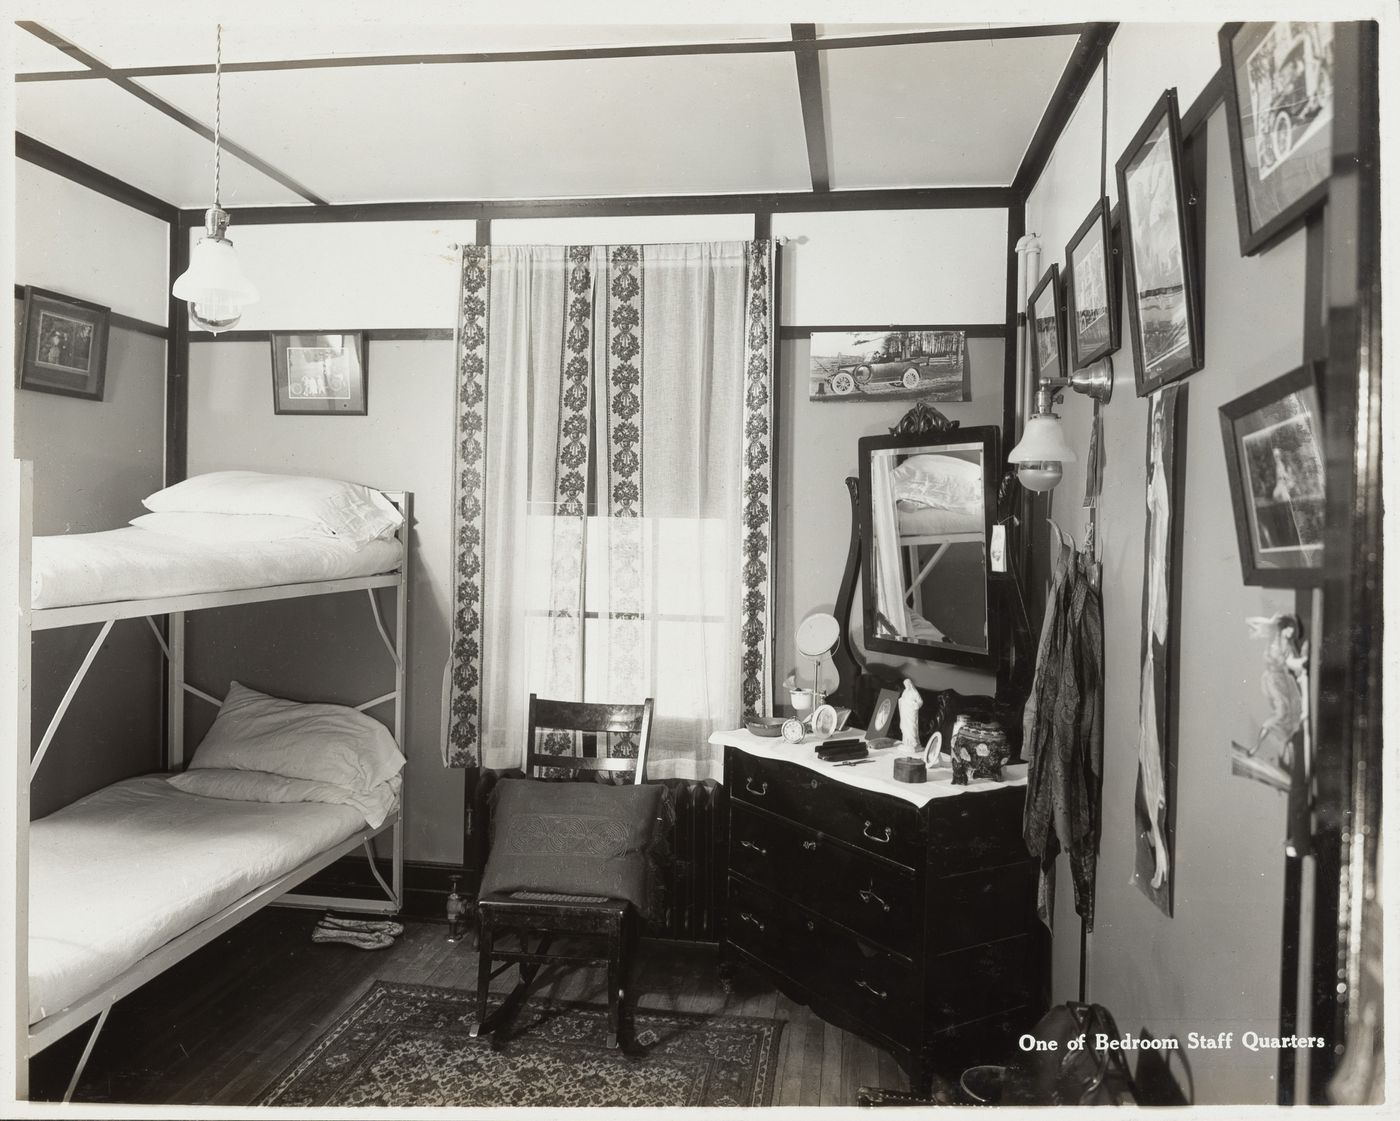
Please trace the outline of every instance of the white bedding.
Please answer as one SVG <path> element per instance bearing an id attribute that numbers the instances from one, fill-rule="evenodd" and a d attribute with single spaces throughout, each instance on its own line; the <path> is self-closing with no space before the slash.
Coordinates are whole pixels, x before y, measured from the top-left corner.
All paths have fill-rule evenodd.
<path id="1" fill-rule="evenodd" d="M 398 568 L 403 548 L 396 538 L 379 539 L 360 546 L 333 538 L 290 538 L 271 541 L 213 545 L 132 527 L 95 533 L 36 537 L 33 542 L 32 605 L 36 609 L 233 590 L 374 575 Z"/>
<path id="2" fill-rule="evenodd" d="M 978 533 L 984 530 L 984 512 L 980 504 L 961 509 L 938 509 L 901 501 L 897 504 L 898 512 L 898 531 L 901 538 L 931 536 L 959 533 Z"/>
<path id="3" fill-rule="evenodd" d="M 363 828 L 363 816 L 346 806 L 317 803 L 277 804 L 220 800 L 184 793 L 156 774 L 111 785 L 33 823 L 30 830 L 30 1024 L 38 1021 L 98 989 L 146 955 L 259 886 L 269 882 Z"/>

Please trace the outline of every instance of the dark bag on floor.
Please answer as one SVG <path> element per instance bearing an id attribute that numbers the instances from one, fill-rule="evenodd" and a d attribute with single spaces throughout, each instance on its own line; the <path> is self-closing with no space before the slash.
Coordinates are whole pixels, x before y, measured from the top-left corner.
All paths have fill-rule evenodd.
<path id="1" fill-rule="evenodd" d="M 1006 1070 L 999 1103 L 1005 1105 L 1109 1105 L 1136 1104 L 1136 1093 L 1122 1050 L 1094 1047 L 1095 1037 L 1100 1034 L 1114 1040 L 1122 1038 L 1111 1014 L 1102 1005 L 1071 1002 L 1053 1007 L 1029 1033 L 1038 1041 L 1056 1041 L 1057 1049 L 1020 1052 Z M 1083 1048 L 1070 1050 L 1069 1043 L 1083 1036 L 1085 1041 Z"/>

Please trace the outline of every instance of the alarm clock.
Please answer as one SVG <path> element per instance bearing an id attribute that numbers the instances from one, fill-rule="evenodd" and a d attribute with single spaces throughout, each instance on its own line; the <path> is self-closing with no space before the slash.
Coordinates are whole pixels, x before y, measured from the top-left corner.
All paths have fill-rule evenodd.
<path id="1" fill-rule="evenodd" d="M 788 718 L 782 726 L 782 738 L 789 743 L 796 744 L 801 742 L 805 734 L 805 726 L 801 720 L 794 718 Z"/>

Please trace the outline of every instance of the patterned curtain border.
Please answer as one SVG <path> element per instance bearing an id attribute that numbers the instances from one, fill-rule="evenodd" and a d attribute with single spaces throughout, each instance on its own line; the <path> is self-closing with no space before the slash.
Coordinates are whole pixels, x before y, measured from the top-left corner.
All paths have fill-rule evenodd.
<path id="1" fill-rule="evenodd" d="M 479 763 L 481 739 L 481 638 L 484 616 L 485 581 L 484 562 L 484 487 L 487 433 L 486 428 L 490 247 L 468 246 L 462 249 L 462 273 L 457 324 L 457 361 L 456 430 L 459 470 L 453 484 L 453 539 L 455 559 L 452 592 L 453 613 L 449 667 L 451 682 L 444 732 L 443 761 L 449 767 L 470 767 Z"/>
<path id="2" fill-rule="evenodd" d="M 741 525 L 742 535 L 740 696 L 744 721 L 772 713 L 771 646 L 773 595 L 772 536 L 773 487 L 772 459 L 773 293 L 773 246 L 771 240 L 755 240 L 747 245 L 746 282 L 745 386 L 741 488 Z"/>

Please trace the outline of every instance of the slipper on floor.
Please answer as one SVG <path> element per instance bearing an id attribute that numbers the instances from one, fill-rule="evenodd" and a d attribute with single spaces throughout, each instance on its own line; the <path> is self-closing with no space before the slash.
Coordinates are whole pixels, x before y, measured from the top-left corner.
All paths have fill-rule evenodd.
<path id="1" fill-rule="evenodd" d="M 386 933 L 363 932 L 330 928 L 319 924 L 312 930 L 311 939 L 314 943 L 340 943 L 364 950 L 379 950 L 388 948 L 394 944 L 394 939 Z"/>
<path id="2" fill-rule="evenodd" d="M 404 933 L 404 925 L 390 920 L 374 920 L 347 918 L 328 913 L 318 922 L 321 926 L 353 931 L 388 934 L 392 937 L 398 937 Z"/>

